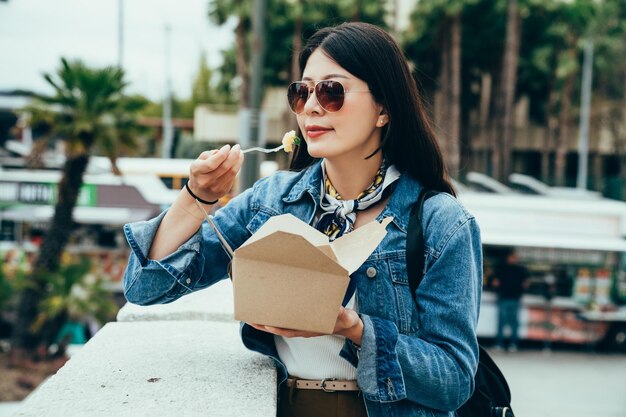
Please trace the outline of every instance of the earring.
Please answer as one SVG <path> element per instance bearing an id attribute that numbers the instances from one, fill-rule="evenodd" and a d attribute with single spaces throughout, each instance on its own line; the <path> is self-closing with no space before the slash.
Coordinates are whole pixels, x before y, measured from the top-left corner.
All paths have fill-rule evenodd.
<path id="1" fill-rule="evenodd" d="M 380 119 L 379 120 L 379 126 L 383 126 L 384 123 L 384 119 L 382 118 Z"/>

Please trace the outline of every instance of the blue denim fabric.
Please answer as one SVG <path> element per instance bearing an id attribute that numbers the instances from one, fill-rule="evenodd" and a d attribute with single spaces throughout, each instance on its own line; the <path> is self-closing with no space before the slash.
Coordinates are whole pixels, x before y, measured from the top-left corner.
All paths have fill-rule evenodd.
<path id="1" fill-rule="evenodd" d="M 358 348 L 347 339 L 340 356 L 356 365 L 358 384 L 362 388 L 369 417 L 410 416 L 454 416 L 454 411 L 468 399 L 474 389 L 473 380 L 478 361 L 476 332 L 482 285 L 482 255 L 479 229 L 474 218 L 450 195 L 440 194 L 429 199 L 424 205 L 423 223 L 425 234 L 425 274 L 416 294 L 418 302 L 416 306 L 409 291 L 405 254 L 410 209 L 417 199 L 421 185 L 407 175 L 403 175 L 387 205 L 378 218 L 393 217 L 383 241 L 360 268 L 352 276 L 357 282 L 359 312 L 364 324 L 362 344 Z M 150 260 L 146 256 L 164 213 L 154 219 L 125 225 L 125 233 L 132 250 L 124 281 L 125 295 L 129 301 L 139 304 L 168 303 L 189 292 L 203 288 L 227 277 L 228 258 L 207 223 L 174 253 L 161 260 Z M 234 250 L 273 216 L 289 212 L 311 225 L 319 200 L 321 172 L 319 163 L 299 173 L 282 172 L 260 180 L 253 187 L 235 198 L 215 214 L 214 222 Z M 285 381 L 288 372 L 278 358 L 272 336 L 242 323 L 241 336 L 246 347 L 275 359 L 280 383 Z"/>

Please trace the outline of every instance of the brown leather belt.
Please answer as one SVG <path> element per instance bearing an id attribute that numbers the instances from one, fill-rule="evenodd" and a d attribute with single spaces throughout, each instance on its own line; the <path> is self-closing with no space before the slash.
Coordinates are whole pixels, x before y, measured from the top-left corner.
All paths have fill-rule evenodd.
<path id="1" fill-rule="evenodd" d="M 287 381 L 287 387 L 294 387 L 298 389 L 313 390 L 321 390 L 326 392 L 345 391 L 360 391 L 356 380 L 338 380 L 330 378 L 321 380 L 309 380 L 290 378 Z"/>

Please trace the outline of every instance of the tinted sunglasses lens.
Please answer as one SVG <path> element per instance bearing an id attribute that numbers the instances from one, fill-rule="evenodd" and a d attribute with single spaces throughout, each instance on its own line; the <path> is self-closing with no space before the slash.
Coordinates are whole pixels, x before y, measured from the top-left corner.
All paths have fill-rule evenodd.
<path id="1" fill-rule="evenodd" d="M 309 93 L 309 88 L 307 84 L 300 82 L 295 82 L 290 84 L 288 88 L 288 94 L 287 92 L 289 106 L 293 112 L 297 113 L 301 113 L 304 109 Z"/>
<path id="2" fill-rule="evenodd" d="M 317 84 L 315 88 L 316 97 L 320 105 L 328 112 L 337 112 L 342 108 L 345 95 L 343 86 L 340 82 L 328 80 L 330 81 L 322 81 Z"/>

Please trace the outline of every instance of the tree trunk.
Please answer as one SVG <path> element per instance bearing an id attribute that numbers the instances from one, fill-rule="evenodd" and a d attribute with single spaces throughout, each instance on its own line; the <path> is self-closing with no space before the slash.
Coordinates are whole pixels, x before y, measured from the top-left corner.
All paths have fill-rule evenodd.
<path id="1" fill-rule="evenodd" d="M 501 168 L 502 148 L 501 137 L 499 125 L 504 107 L 503 100 L 503 95 L 501 92 L 502 67 L 503 61 L 500 61 L 499 66 L 493 69 L 492 76 L 492 91 L 491 102 L 493 103 L 490 114 L 489 137 L 487 153 L 491 152 L 491 165 L 487 173 L 495 179 L 500 179 Z"/>
<path id="2" fill-rule="evenodd" d="M 557 82 L 556 72 L 553 72 L 550 76 L 548 87 L 548 97 L 545 110 L 546 130 L 543 140 L 543 144 L 541 152 L 541 180 L 546 183 L 551 183 L 550 160 L 550 156 L 553 149 L 553 146 L 555 134 L 558 128 L 558 122 L 556 118 L 557 106 L 557 101 L 558 95 L 556 90 Z M 556 68 L 557 64 L 556 60 L 557 56 L 556 51 L 550 54 L 549 62 L 551 68 Z"/>
<path id="3" fill-rule="evenodd" d="M 41 332 L 33 332 L 32 325 L 37 316 L 40 303 L 45 294 L 48 274 L 58 270 L 62 253 L 69 239 L 73 226 L 72 214 L 83 182 L 82 178 L 87 166 L 89 157 L 86 153 L 80 156 L 68 158 L 63 168 L 61 180 L 58 185 L 58 196 L 53 217 L 50 223 L 49 229 L 42 242 L 30 279 L 30 285 L 22 293 L 18 309 L 18 314 L 13 338 L 15 347 L 24 351 L 31 352 L 41 344 L 42 340 Z"/>
<path id="4" fill-rule="evenodd" d="M 487 142 L 491 144 L 491 170 L 487 172 L 495 179 L 499 180 L 501 179 L 502 151 L 502 138 L 500 130 L 500 121 L 502 118 L 502 112 L 504 107 L 502 94 L 500 94 L 500 87 L 492 89 L 494 96 L 492 100 L 494 104 L 493 113 L 493 117 L 489 129 L 490 140 Z"/>
<path id="5" fill-rule="evenodd" d="M 491 94 L 492 86 L 492 78 L 490 73 L 483 73 L 481 76 L 480 106 L 479 114 L 480 124 L 480 131 L 482 135 L 487 126 L 488 121 L 489 119 Z"/>
<path id="6" fill-rule="evenodd" d="M 302 19 L 302 14 L 300 13 L 295 17 L 293 37 L 293 46 L 291 66 L 291 80 L 297 80 L 301 78 L 299 63 L 299 55 L 302 49 L 302 28 L 303 24 Z M 288 124 L 292 130 L 297 130 L 298 128 L 297 120 L 295 116 L 292 112 L 288 111 L 286 113 L 289 120 Z"/>
<path id="7" fill-rule="evenodd" d="M 478 138 L 480 139 L 475 142 L 479 145 L 474 147 L 475 153 L 480 147 L 480 164 L 483 166 L 482 171 L 485 173 L 489 173 L 489 152 L 490 134 L 488 126 L 491 105 L 492 85 L 492 78 L 491 74 L 487 72 L 482 74 L 481 79 L 480 104 L 480 111 L 479 115 L 480 121 Z"/>
<path id="8" fill-rule="evenodd" d="M 361 0 L 354 0 L 354 6 L 352 16 L 352 20 L 353 22 L 357 22 L 361 20 L 361 8 L 362 10 Z"/>
<path id="9" fill-rule="evenodd" d="M 300 79 L 299 55 L 301 51 L 302 47 L 302 15 L 298 15 L 295 19 L 294 24 L 293 41 L 293 45 L 291 65 L 291 79 L 294 80 Z"/>
<path id="10" fill-rule="evenodd" d="M 502 152 L 499 179 L 503 180 L 507 178 L 511 171 L 512 163 L 513 119 L 515 99 L 517 71 L 519 56 L 521 29 L 521 19 L 517 3 L 517 0 L 510 0 L 508 4 L 506 42 L 504 52 L 501 85 L 501 93 L 503 97 L 503 103 L 504 107 L 499 125 L 501 138 Z"/>
<path id="11" fill-rule="evenodd" d="M 451 95 L 450 77 L 451 58 L 450 47 L 450 20 L 445 16 L 440 31 L 440 37 L 441 63 L 439 77 L 439 89 L 435 94 L 435 122 L 438 129 L 439 137 L 442 144 L 442 149 L 444 153 L 444 160 L 448 161 L 448 143 L 450 139 L 447 121 L 449 120 L 450 100 Z"/>
<path id="12" fill-rule="evenodd" d="M 48 135 L 43 137 L 35 140 L 31 149 L 30 154 L 26 158 L 26 167 L 29 169 L 40 169 L 44 168 L 44 164 L 43 157 L 46 150 L 48 143 L 49 139 Z"/>
<path id="13" fill-rule="evenodd" d="M 460 147 L 461 125 L 461 17 L 459 12 L 451 18 L 450 53 L 450 96 L 449 100 L 450 106 L 450 113 L 448 149 L 448 166 L 449 172 L 452 177 L 458 177 L 460 168 Z"/>
<path id="14" fill-rule="evenodd" d="M 566 160 L 568 145 L 568 140 L 571 122 L 571 109 L 572 97 L 574 89 L 575 73 L 573 70 L 566 78 L 561 95 L 561 102 L 559 118 L 559 132 L 556 143 L 555 168 L 555 184 L 561 186 L 565 185 L 565 178 Z M 569 53 L 575 59 L 576 52 L 573 47 Z"/>
<path id="15" fill-rule="evenodd" d="M 625 67 L 623 76 L 624 76 L 623 80 L 624 84 L 623 96 L 622 117 L 622 125 L 626 124 L 626 69 Z M 620 155 L 620 159 L 621 163 L 619 166 L 619 177 L 622 178 L 626 177 L 626 149 L 624 149 Z M 626 195 L 626 191 L 623 190 L 626 188 L 626 181 L 622 187 L 623 194 L 621 192 L 622 200 Z M 621 144 L 626 144 L 626 133 L 623 137 L 618 138 L 623 143 Z"/>
<path id="16" fill-rule="evenodd" d="M 109 156 L 109 158 L 111 165 L 111 170 L 113 174 L 117 176 L 121 176 L 123 174 L 122 173 L 117 164 L 117 156 Z"/>
<path id="17" fill-rule="evenodd" d="M 239 107 L 242 108 L 249 108 L 249 103 L 250 95 L 248 62 L 246 50 L 246 42 L 245 35 L 246 35 L 244 18 L 240 16 L 236 29 L 236 43 L 237 47 L 236 56 L 236 64 L 237 74 L 241 81 Z"/>
<path id="18" fill-rule="evenodd" d="M 552 86 L 549 93 L 548 100 L 546 107 L 546 127 L 541 154 L 541 178 L 543 182 L 549 183 L 551 178 L 550 167 L 550 155 L 553 149 L 554 135 L 558 127 L 558 123 L 555 114 L 556 109 L 557 95 Z"/>

